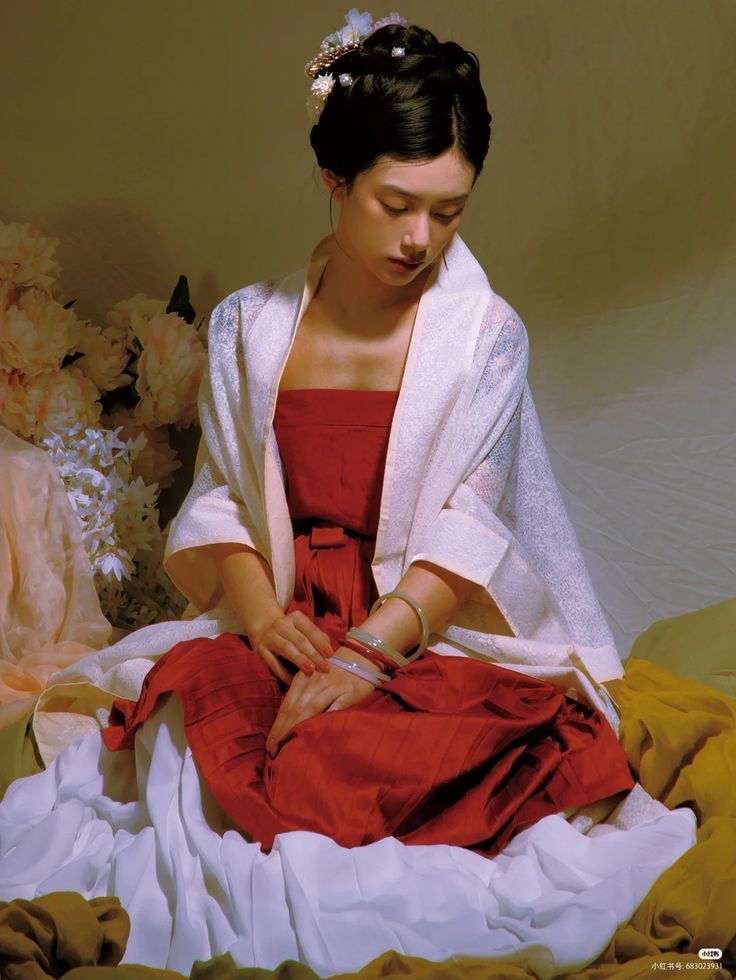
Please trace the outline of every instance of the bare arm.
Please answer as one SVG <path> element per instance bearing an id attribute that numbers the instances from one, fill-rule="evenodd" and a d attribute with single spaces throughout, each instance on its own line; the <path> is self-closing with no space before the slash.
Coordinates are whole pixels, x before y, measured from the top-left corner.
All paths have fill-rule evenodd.
<path id="1" fill-rule="evenodd" d="M 269 564 L 258 552 L 239 543 L 217 543 L 209 546 L 227 597 L 241 624 L 250 642 L 264 625 L 283 613 L 276 596 L 272 573 Z"/>
<path id="2" fill-rule="evenodd" d="M 316 670 L 329 672 L 327 660 L 333 653 L 329 637 L 307 615 L 300 611 L 285 613 L 277 599 L 271 568 L 266 560 L 255 550 L 240 543 L 220 543 L 209 545 L 226 594 L 254 651 L 259 654 L 273 674 L 289 685 L 293 677 L 280 660 L 287 660 L 309 676 Z"/>
<path id="3" fill-rule="evenodd" d="M 470 597 L 477 585 L 429 562 L 419 561 L 411 565 L 397 586 L 397 590 L 406 592 L 418 601 L 427 615 L 430 632 L 442 627 L 449 621 L 460 604 Z M 361 624 L 369 631 L 405 654 L 418 643 L 421 635 L 417 616 L 407 603 L 399 599 L 392 599 L 387 601 Z M 619 704 L 622 681 L 617 678 L 602 682 L 616 704 Z M 509 636 L 513 634 L 509 627 Z"/>
<path id="4" fill-rule="evenodd" d="M 444 627 L 452 618 L 457 608 L 478 589 L 478 585 L 430 562 L 418 561 L 412 563 L 396 587 L 397 591 L 405 592 L 417 600 L 426 613 L 430 633 Z M 384 603 L 360 625 L 380 639 L 388 643 L 401 653 L 406 654 L 419 643 L 421 635 L 418 618 L 414 611 L 403 599 L 391 598 Z"/>

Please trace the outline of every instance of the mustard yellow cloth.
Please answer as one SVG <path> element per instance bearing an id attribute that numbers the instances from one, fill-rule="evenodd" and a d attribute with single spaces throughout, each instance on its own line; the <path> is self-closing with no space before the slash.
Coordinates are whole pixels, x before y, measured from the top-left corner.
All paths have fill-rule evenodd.
<path id="1" fill-rule="evenodd" d="M 183 974 L 163 969 L 159 969 L 133 964 L 122 964 L 116 967 L 78 967 L 64 974 L 64 980 L 186 980 Z"/>
<path id="2" fill-rule="evenodd" d="M 736 966 L 736 916 L 733 911 L 736 892 L 736 701 L 718 691 L 686 679 L 656 664 L 633 658 L 627 660 L 621 697 L 622 719 L 620 738 L 641 785 L 670 808 L 691 805 L 698 817 L 697 842 L 654 885 L 628 925 L 619 929 L 602 959 L 610 956 L 619 962 L 657 951 L 695 952 L 704 947 L 718 947 L 724 951 L 724 965 Z"/>
<path id="3" fill-rule="evenodd" d="M 75 966 L 90 964 L 116 965 L 123 956 L 129 933 L 129 918 L 117 898 L 105 897 L 88 901 L 74 892 L 57 892 L 32 900 L 17 899 L 10 902 L 0 902 L 0 977 L 4 980 L 47 980 L 64 976 Z"/>

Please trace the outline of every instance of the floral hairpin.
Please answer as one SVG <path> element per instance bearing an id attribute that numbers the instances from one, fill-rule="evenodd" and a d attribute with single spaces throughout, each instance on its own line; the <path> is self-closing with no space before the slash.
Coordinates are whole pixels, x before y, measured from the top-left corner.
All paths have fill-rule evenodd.
<path id="1" fill-rule="evenodd" d="M 305 65 L 305 74 L 313 80 L 307 102 L 309 117 L 315 125 L 318 121 L 327 98 L 335 83 L 334 74 L 323 71 L 344 54 L 359 47 L 363 40 L 378 29 L 389 24 L 407 25 L 407 20 L 395 11 L 374 22 L 370 13 L 361 13 L 353 7 L 345 16 L 346 26 L 326 36 L 321 43 L 319 54 Z M 353 78 L 349 73 L 342 73 L 339 77 L 340 85 L 347 87 L 352 84 Z M 391 54 L 396 58 L 405 55 L 405 48 L 394 47 Z"/>

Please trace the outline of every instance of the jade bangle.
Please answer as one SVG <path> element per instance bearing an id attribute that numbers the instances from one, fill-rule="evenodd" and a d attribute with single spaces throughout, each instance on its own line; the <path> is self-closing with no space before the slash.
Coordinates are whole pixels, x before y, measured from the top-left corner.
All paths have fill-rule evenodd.
<path id="1" fill-rule="evenodd" d="M 417 658 L 423 653 L 427 646 L 429 638 L 429 628 L 427 618 L 425 613 L 418 601 L 411 596 L 403 592 L 394 590 L 380 596 L 372 606 L 369 615 L 373 614 L 386 600 L 393 597 L 402 599 L 410 605 L 418 617 L 422 633 L 421 641 L 417 649 L 410 657 L 406 658 L 408 663 Z"/>

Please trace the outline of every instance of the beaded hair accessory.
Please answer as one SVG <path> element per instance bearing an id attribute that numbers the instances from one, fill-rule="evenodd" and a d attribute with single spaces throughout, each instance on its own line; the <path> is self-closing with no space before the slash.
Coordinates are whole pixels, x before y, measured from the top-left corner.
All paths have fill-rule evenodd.
<path id="1" fill-rule="evenodd" d="M 326 36 L 320 44 L 320 53 L 305 65 L 305 75 L 313 79 L 307 103 L 308 114 L 313 124 L 317 123 L 327 98 L 335 83 L 334 74 L 323 71 L 343 55 L 359 47 L 364 39 L 380 28 L 390 24 L 407 25 L 407 20 L 394 11 L 374 22 L 370 13 L 359 13 L 357 8 L 352 8 L 345 16 L 346 26 Z M 348 88 L 353 82 L 352 74 L 344 73 L 339 76 L 340 85 Z M 391 51 L 393 57 L 404 57 L 405 48 L 396 46 Z"/>

